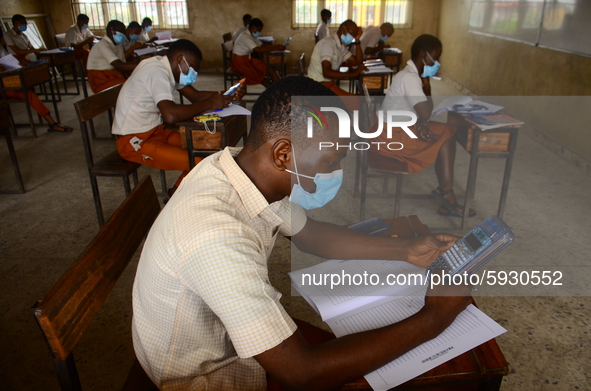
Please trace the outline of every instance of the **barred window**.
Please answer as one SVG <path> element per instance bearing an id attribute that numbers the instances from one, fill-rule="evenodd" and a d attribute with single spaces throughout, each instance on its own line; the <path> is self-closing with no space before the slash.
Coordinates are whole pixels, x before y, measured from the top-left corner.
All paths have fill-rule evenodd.
<path id="1" fill-rule="evenodd" d="M 141 24 L 143 18 L 148 17 L 153 21 L 153 28 L 162 29 L 182 29 L 189 28 L 187 4 L 186 0 L 84 0 L 72 0 L 71 3 L 75 14 L 85 14 L 89 16 L 89 28 L 94 29 L 104 29 L 106 25 L 109 21 L 114 19 L 119 20 L 126 24 L 132 21 L 137 21 Z"/>
<path id="2" fill-rule="evenodd" d="M 348 19 L 352 19 L 360 26 L 364 27 L 371 26 L 378 26 L 385 22 L 390 22 L 397 28 L 408 28 L 412 27 L 412 0 L 292 0 L 292 27 L 316 27 L 321 20 L 319 13 L 324 8 L 329 9 L 332 14 L 332 25 L 336 26 Z"/>

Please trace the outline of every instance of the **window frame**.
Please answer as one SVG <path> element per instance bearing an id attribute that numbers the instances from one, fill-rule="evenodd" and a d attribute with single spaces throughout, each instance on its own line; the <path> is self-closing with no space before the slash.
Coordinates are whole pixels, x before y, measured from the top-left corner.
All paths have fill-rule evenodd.
<path id="1" fill-rule="evenodd" d="M 100 0 L 94 1 L 74 0 L 70 0 L 72 11 L 75 16 L 81 13 L 86 13 L 90 18 L 89 28 L 95 30 L 104 29 L 109 21 L 118 18 L 110 16 L 109 6 L 120 4 L 128 9 L 129 20 L 120 20 L 125 18 L 118 19 L 127 25 L 130 21 L 138 21 L 140 24 L 144 17 L 150 17 L 153 21 L 153 28 L 163 30 L 190 30 L 190 19 L 188 9 L 188 0 L 155 0 L 149 1 L 127 0 Z M 184 18 L 187 24 L 171 24 L 171 20 L 169 20 L 170 8 L 167 3 L 184 3 Z M 98 23 L 93 23 L 93 16 L 89 13 L 84 11 L 85 6 L 92 6 L 97 5 L 103 20 L 99 17 Z M 141 5 L 155 3 L 157 18 L 150 15 L 142 15 Z"/>
<path id="2" fill-rule="evenodd" d="M 380 20 L 376 23 L 375 21 L 373 26 L 378 26 L 385 22 L 389 22 L 393 24 L 394 28 L 399 29 L 411 29 L 413 24 L 413 6 L 414 0 L 376 0 L 380 2 Z M 325 8 L 329 9 L 332 7 L 326 5 L 336 1 L 334 0 L 292 0 L 292 28 L 316 28 L 320 22 L 320 11 Z M 389 20 L 385 20 L 386 14 L 386 9 L 388 1 L 406 3 L 406 10 L 407 18 L 404 23 L 394 23 Z M 297 22 L 297 1 L 303 1 L 311 3 L 316 3 L 317 11 L 314 20 L 307 23 L 301 23 Z M 342 0 L 342 2 L 347 3 L 347 17 L 344 17 L 345 19 L 338 21 L 334 21 L 331 25 L 331 27 L 336 27 L 345 20 L 351 18 L 352 18 L 355 2 L 360 0 Z M 367 26 L 357 23 L 362 27 L 367 27 Z M 333 11 L 333 19 L 336 17 Z"/>

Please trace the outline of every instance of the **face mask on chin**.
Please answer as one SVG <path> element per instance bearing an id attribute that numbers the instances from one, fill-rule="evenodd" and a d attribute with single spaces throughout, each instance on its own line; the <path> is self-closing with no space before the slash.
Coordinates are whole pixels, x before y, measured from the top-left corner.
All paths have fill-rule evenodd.
<path id="1" fill-rule="evenodd" d="M 185 58 L 183 56 L 183 59 L 185 63 L 189 69 L 188 74 L 184 74 L 179 64 L 180 75 L 179 79 L 179 83 L 181 86 L 185 86 L 192 85 L 196 81 L 198 74 L 193 68 L 189 66 Z"/>
<path id="2" fill-rule="evenodd" d="M 436 75 L 440 67 L 440 63 L 437 61 L 433 60 L 433 59 L 428 52 L 427 54 L 429 57 L 434 63 L 433 65 L 427 65 L 425 61 L 423 60 L 424 67 L 423 72 L 421 76 L 423 78 L 428 78 Z"/>
<path id="3" fill-rule="evenodd" d="M 295 156 L 295 151 L 292 147 L 295 171 L 287 170 L 286 171 L 297 176 L 298 183 L 294 184 L 289 198 L 291 202 L 296 204 L 307 210 L 318 208 L 324 206 L 334 198 L 338 192 L 342 184 L 343 178 L 343 169 L 336 170 L 330 173 L 318 173 L 313 177 L 298 173 L 297 164 Z M 314 180 L 316 187 L 315 192 L 311 194 L 304 189 L 300 183 L 300 176 Z"/>
<path id="4" fill-rule="evenodd" d="M 341 36 L 341 40 L 343 44 L 348 46 L 349 45 L 354 41 L 354 37 L 349 33 L 347 33 L 342 35 Z"/>
<path id="5" fill-rule="evenodd" d="M 113 34 L 113 39 L 116 44 L 121 44 L 125 42 L 127 40 L 125 35 L 117 31 Z"/>

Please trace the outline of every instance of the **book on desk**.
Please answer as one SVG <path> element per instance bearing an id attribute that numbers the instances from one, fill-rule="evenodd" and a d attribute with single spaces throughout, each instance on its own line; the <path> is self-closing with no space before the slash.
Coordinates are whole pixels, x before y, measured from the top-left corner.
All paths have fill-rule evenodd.
<path id="1" fill-rule="evenodd" d="M 423 306 L 427 285 L 416 285 L 417 278 L 426 274 L 425 269 L 400 261 L 378 260 L 330 260 L 314 266 L 289 273 L 295 288 L 320 315 L 338 337 L 367 330 L 383 327 L 400 321 L 419 311 Z M 506 330 L 472 304 L 466 308 L 446 330 L 437 337 L 413 349 L 377 370 L 366 375 L 365 378 L 374 390 L 387 390 L 405 382 L 479 345 L 504 333 Z M 379 276 L 379 281 L 386 282 L 389 275 L 405 276 L 405 283 L 389 285 L 371 282 L 367 284 L 350 284 L 340 283 L 333 286 L 332 276 L 363 276 L 364 273 Z M 314 277 L 330 275 L 331 277 L 327 284 L 314 284 Z"/>

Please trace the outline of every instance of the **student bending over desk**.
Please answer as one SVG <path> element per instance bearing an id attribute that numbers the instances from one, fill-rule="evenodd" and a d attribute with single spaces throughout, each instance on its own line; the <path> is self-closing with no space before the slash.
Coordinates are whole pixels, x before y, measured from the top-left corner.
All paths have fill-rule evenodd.
<path id="1" fill-rule="evenodd" d="M 398 259 L 426 267 L 457 239 L 445 234 L 409 239 L 373 236 L 307 218 L 303 207 L 318 207 L 329 201 L 339 189 L 341 182 L 308 178 L 325 174 L 338 179 L 342 172 L 340 164 L 346 153 L 342 150 L 318 149 L 317 141 L 338 142 L 338 120 L 335 114 L 326 115 L 327 127 L 314 126 L 315 141 L 306 138 L 306 106 L 291 107 L 291 96 L 335 96 L 326 87 L 305 77 L 287 77 L 270 86 L 253 106 L 250 134 L 244 149 L 229 148 L 208 157 L 189 173 L 150 230 L 141 255 L 134 284 L 132 329 L 135 352 L 142 366 L 160 390 L 264 390 L 277 382 L 287 389 L 330 389 L 358 378 L 382 366 L 411 349 L 441 333 L 470 302 L 470 286 L 439 286 L 429 293 L 422 310 L 403 321 L 378 329 L 350 335 L 311 347 L 305 339 L 324 332 L 304 322 L 298 323 L 311 331 L 303 336 L 280 302 L 281 295 L 269 282 L 267 261 L 278 233 L 291 238 L 298 248 L 324 258 L 347 259 Z M 301 120 L 298 126 L 291 123 L 294 116 Z"/>
<path id="2" fill-rule="evenodd" d="M 141 27 L 141 31 L 139 35 L 138 34 L 138 39 L 137 41 L 141 43 L 150 43 L 155 41 L 158 39 L 157 36 L 155 36 L 151 38 L 149 37 L 148 33 L 152 28 L 152 21 L 149 17 L 145 17 L 142 22 Z"/>
<path id="3" fill-rule="evenodd" d="M 100 42 L 92 47 L 88 59 L 87 65 L 88 81 L 92 91 L 97 93 L 111 87 L 124 83 L 126 79 L 125 73 L 131 73 L 137 65 L 136 63 L 127 63 L 123 45 L 126 40 L 126 28 L 124 24 L 117 20 L 111 20 L 107 25 L 106 34 Z"/>
<path id="4" fill-rule="evenodd" d="M 249 28 L 242 32 L 237 39 L 233 46 L 232 65 L 232 70 L 241 73 L 246 80 L 246 85 L 252 85 L 263 84 L 266 88 L 270 84 L 266 77 L 268 75 L 273 83 L 279 80 L 279 76 L 274 68 L 269 67 L 261 60 L 251 56 L 253 52 L 257 53 L 285 50 L 285 47 L 281 45 L 266 45 L 262 46 L 262 42 L 258 38 L 263 28 L 263 23 L 259 18 L 255 18 L 250 21 Z"/>
<path id="5" fill-rule="evenodd" d="M 383 112 L 390 110 L 400 110 L 413 111 L 418 115 L 417 124 L 410 128 L 418 135 L 417 139 L 410 138 L 402 128 L 393 128 L 392 138 L 387 138 L 385 131 L 377 138 L 376 142 L 399 142 L 405 145 L 403 149 L 394 151 L 384 148 L 369 150 L 374 154 L 393 158 L 399 161 L 405 162 L 409 173 L 420 172 L 435 162 L 435 170 L 439 186 L 433 193 L 442 204 L 436 213 L 441 215 L 463 217 L 463 208 L 458 205 L 453 189 L 454 166 L 456 147 L 456 127 L 438 122 L 429 121 L 433 108 L 431 93 L 430 78 L 436 74 L 439 68 L 439 59 L 442 53 L 442 44 L 439 39 L 431 35 L 425 34 L 418 37 L 414 42 L 411 48 L 411 58 L 404 69 L 396 74 L 388 90 L 381 108 Z M 470 209 L 469 216 L 473 216 L 477 213 Z"/>
<path id="6" fill-rule="evenodd" d="M 70 132 L 73 130 L 71 127 L 59 124 L 51 116 L 50 111 L 39 98 L 33 90 L 27 90 L 27 97 L 30 107 L 42 117 L 49 125 L 48 132 Z M 5 90 L 4 93 L 8 99 L 23 100 L 26 98 L 21 91 Z M 0 59 L 8 54 L 0 44 Z M 0 65 L 0 72 L 5 71 L 4 65 Z M 0 28 L 0 40 L 2 37 L 2 32 Z M 26 61 L 20 64 L 22 65 L 26 65 Z"/>
<path id="7" fill-rule="evenodd" d="M 394 34 L 394 26 L 390 23 L 384 23 L 380 26 L 368 26 L 364 31 L 360 38 L 360 47 L 364 60 L 369 55 L 375 55 L 380 52 L 385 48 L 389 48 L 391 46 L 384 43 Z"/>
<path id="8" fill-rule="evenodd" d="M 123 45 L 126 60 L 129 60 L 133 59 L 134 51 L 145 46 L 144 44 L 138 41 L 141 31 L 141 27 L 139 23 L 135 21 L 131 21 L 127 27 L 126 32 L 126 40 Z"/>
<path id="9" fill-rule="evenodd" d="M 240 35 L 240 34 L 246 30 L 250 27 L 250 21 L 252 20 L 252 16 L 249 14 L 244 14 L 242 18 L 243 24 L 243 26 L 236 29 L 233 34 L 232 37 L 232 42 L 235 42 Z"/>
<path id="10" fill-rule="evenodd" d="M 180 134 L 177 130 L 167 129 L 165 124 L 174 124 L 178 122 L 192 120 L 192 117 L 205 111 L 220 109 L 227 106 L 231 99 L 216 92 L 199 92 L 193 88 L 202 59 L 202 53 L 193 42 L 181 38 L 171 45 L 166 56 L 156 56 L 142 61 L 122 88 L 118 97 L 112 132 L 117 138 L 118 151 L 124 159 L 160 169 L 183 171 L 170 193 L 175 189 L 190 169 L 187 151 L 181 148 Z M 178 89 L 193 104 L 187 105 L 179 105 L 174 102 L 173 93 Z M 239 100 L 245 91 L 242 87 L 234 97 Z"/>
<path id="11" fill-rule="evenodd" d="M 355 45 L 359 44 L 362 31 L 352 20 L 347 20 L 341 24 L 336 33 L 320 41 L 315 45 L 308 70 L 308 77 L 323 84 L 336 94 L 340 96 L 356 96 L 356 95 L 345 91 L 337 86 L 335 79 L 340 80 L 346 80 L 352 77 L 357 77 L 365 68 L 362 62 L 363 56 L 354 57 L 347 47 L 355 41 Z M 348 72 L 339 72 L 340 66 L 350 66 Z M 358 110 L 357 106 L 348 108 L 351 110 Z"/>

